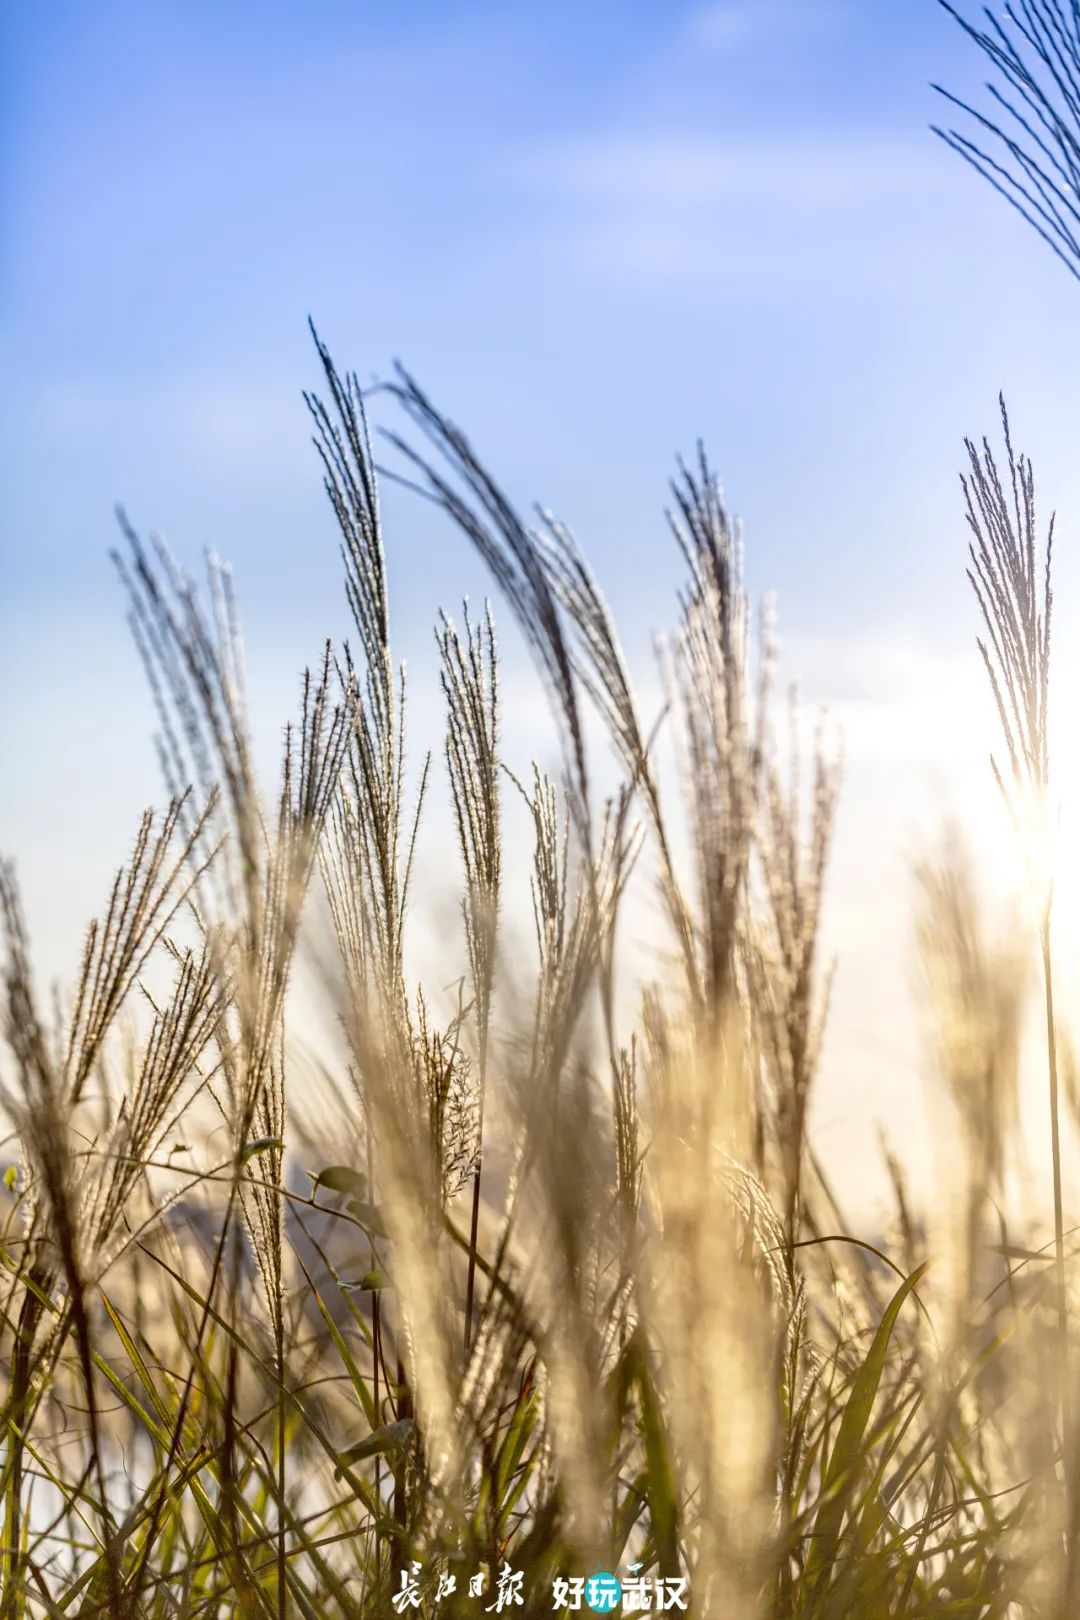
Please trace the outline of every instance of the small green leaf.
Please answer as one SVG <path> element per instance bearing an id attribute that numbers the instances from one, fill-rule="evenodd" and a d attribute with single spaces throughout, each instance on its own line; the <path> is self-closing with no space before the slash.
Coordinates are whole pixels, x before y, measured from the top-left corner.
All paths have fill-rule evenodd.
<path id="1" fill-rule="evenodd" d="M 3 1180 L 5 1186 L 10 1193 L 14 1194 L 17 1182 L 17 1167 L 13 1164 L 8 1166 L 4 1174 Z"/>
<path id="2" fill-rule="evenodd" d="M 241 1163 L 245 1164 L 258 1155 L 274 1149 L 284 1150 L 284 1143 L 280 1138 L 272 1137 L 265 1137 L 245 1144 L 241 1154 Z"/>
<path id="3" fill-rule="evenodd" d="M 342 1469 L 375 1456 L 398 1452 L 411 1440 L 415 1426 L 413 1420 L 406 1418 L 384 1426 L 376 1430 L 362 1441 L 338 1454 L 338 1461 Z M 340 1468 L 336 1474 L 340 1478 Z"/>
<path id="4" fill-rule="evenodd" d="M 339 1285 L 344 1289 L 356 1291 L 364 1290 L 369 1291 L 382 1291 L 393 1286 L 387 1274 L 379 1269 L 369 1271 L 356 1282 L 343 1282 Z"/>
<path id="5" fill-rule="evenodd" d="M 366 1198 L 367 1186 L 366 1177 L 361 1173 L 347 1166 L 330 1166 L 322 1170 L 314 1178 L 314 1190 L 324 1187 L 331 1191 L 349 1195 L 361 1199 Z"/>

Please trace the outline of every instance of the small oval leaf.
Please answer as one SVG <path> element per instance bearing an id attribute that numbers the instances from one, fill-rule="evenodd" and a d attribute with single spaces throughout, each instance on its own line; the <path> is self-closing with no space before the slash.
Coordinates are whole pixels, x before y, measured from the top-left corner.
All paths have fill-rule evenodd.
<path id="1" fill-rule="evenodd" d="M 399 1420 L 376 1430 L 362 1441 L 338 1453 L 337 1459 L 340 1466 L 334 1477 L 340 1477 L 341 1468 L 347 1467 L 375 1456 L 398 1452 L 411 1440 L 415 1426 L 414 1421 L 408 1418 Z"/>
<path id="2" fill-rule="evenodd" d="M 253 1158 L 272 1149 L 284 1150 L 284 1143 L 280 1138 L 272 1137 L 265 1137 L 246 1143 L 243 1148 L 240 1162 L 246 1164 Z"/>
<path id="3" fill-rule="evenodd" d="M 354 1291 L 383 1291 L 393 1286 L 387 1274 L 379 1268 L 368 1272 L 356 1282 L 342 1282 L 340 1286 L 344 1289 Z"/>
<path id="4" fill-rule="evenodd" d="M 362 1199 L 366 1197 L 367 1187 L 366 1177 L 361 1173 L 347 1166 L 338 1166 L 325 1167 L 314 1178 L 314 1190 L 324 1187 L 331 1191 L 349 1195 Z"/>

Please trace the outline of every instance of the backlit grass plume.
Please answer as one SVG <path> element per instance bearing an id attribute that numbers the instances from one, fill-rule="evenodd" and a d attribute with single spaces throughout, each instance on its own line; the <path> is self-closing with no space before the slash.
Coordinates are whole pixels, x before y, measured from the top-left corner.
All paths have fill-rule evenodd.
<path id="1" fill-rule="evenodd" d="M 986 632 L 977 642 L 991 686 L 1009 764 L 993 759 L 993 772 L 1019 836 L 1037 906 L 1045 1004 L 1057 1306 L 1065 1457 L 1071 1434 L 1068 1365 L 1069 1342 L 1062 1175 L 1060 1109 L 1052 943 L 1055 832 L 1050 794 L 1049 713 L 1052 598 L 1051 573 L 1054 521 L 1051 517 L 1044 546 L 1038 535 L 1034 475 L 1030 460 L 1014 451 L 1003 397 L 1000 402 L 1005 454 L 1004 479 L 987 441 L 980 450 L 968 440 L 969 470 L 962 478 L 971 535 L 969 576 Z"/>

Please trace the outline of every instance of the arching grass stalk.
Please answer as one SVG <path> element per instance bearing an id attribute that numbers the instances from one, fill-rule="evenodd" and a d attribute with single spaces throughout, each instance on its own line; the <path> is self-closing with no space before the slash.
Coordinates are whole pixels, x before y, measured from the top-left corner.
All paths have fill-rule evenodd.
<path id="1" fill-rule="evenodd" d="M 981 176 L 1026 220 L 1075 277 L 1080 276 L 1080 8 L 1053 0 L 1027 0 L 1005 5 L 999 13 L 984 7 L 981 27 L 967 20 L 948 0 L 939 1 L 984 55 L 994 76 L 985 86 L 992 98 L 984 111 L 939 86 L 933 87 L 968 121 L 972 136 L 956 129 L 933 126 L 936 133 Z"/>

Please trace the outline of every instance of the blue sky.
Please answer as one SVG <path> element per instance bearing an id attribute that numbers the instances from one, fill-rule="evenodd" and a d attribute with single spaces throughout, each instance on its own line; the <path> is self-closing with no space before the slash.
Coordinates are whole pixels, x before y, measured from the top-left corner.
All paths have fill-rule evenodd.
<path id="1" fill-rule="evenodd" d="M 0 48 L 0 330 L 7 370 L 2 419 L 0 846 L 17 856 L 38 932 L 70 949 L 127 843 L 139 805 L 156 794 L 150 716 L 107 557 L 117 499 L 140 528 L 161 528 L 186 564 L 212 546 L 235 564 L 260 719 L 272 741 L 291 702 L 297 669 L 344 627 L 335 548 L 299 391 L 318 379 L 305 323 L 311 312 L 338 359 L 373 378 L 401 356 L 521 500 L 543 499 L 573 524 L 640 654 L 669 621 L 678 568 L 660 516 L 674 456 L 703 435 L 744 520 L 752 584 L 777 591 L 790 669 L 850 734 L 849 841 L 836 878 L 839 944 L 860 956 L 860 902 L 902 909 L 899 870 L 913 802 L 895 783 L 939 783 L 973 758 L 964 714 L 927 744 L 926 716 L 965 698 L 973 622 L 963 577 L 963 530 L 955 480 L 965 433 L 992 430 L 1001 385 L 1067 533 L 1077 501 L 1073 388 L 1080 358 L 1080 290 L 1036 239 L 927 130 L 942 110 L 928 82 L 977 93 L 981 61 L 932 0 L 731 0 L 727 3 L 432 4 L 47 1 L 4 10 Z M 431 684 L 431 625 L 438 608 L 486 586 L 463 542 L 405 496 L 388 495 L 387 526 L 399 648 L 410 657 L 421 716 Z M 1059 578 L 1065 639 L 1075 567 L 1063 543 Z M 838 994 L 866 1002 L 870 953 Z M 899 921 L 888 971 L 900 972 Z"/>
<path id="2" fill-rule="evenodd" d="M 10 378 L 4 421 L 8 607 L 21 615 L 110 587 L 102 561 L 116 498 L 188 552 L 212 540 L 234 557 L 251 607 L 293 613 L 298 592 L 321 602 L 328 559 L 299 391 L 314 375 L 304 320 L 312 312 L 338 356 L 372 375 L 401 355 L 525 499 L 540 495 L 574 520 L 598 561 L 651 587 L 669 567 L 655 516 L 674 452 L 703 434 L 747 523 L 755 571 L 821 625 L 863 614 L 932 611 L 954 570 L 939 526 L 960 436 L 991 418 L 995 390 L 1005 382 L 1023 421 L 1042 431 L 1063 383 L 1076 303 L 1066 275 L 928 134 L 932 75 L 970 89 L 981 64 L 933 0 L 733 0 L 727 4 L 450 4 L 45 4 L 6 10 L 2 324 Z M 454 542 L 420 539 L 421 521 L 405 513 L 402 567 L 444 555 L 435 580 L 454 588 Z"/>

